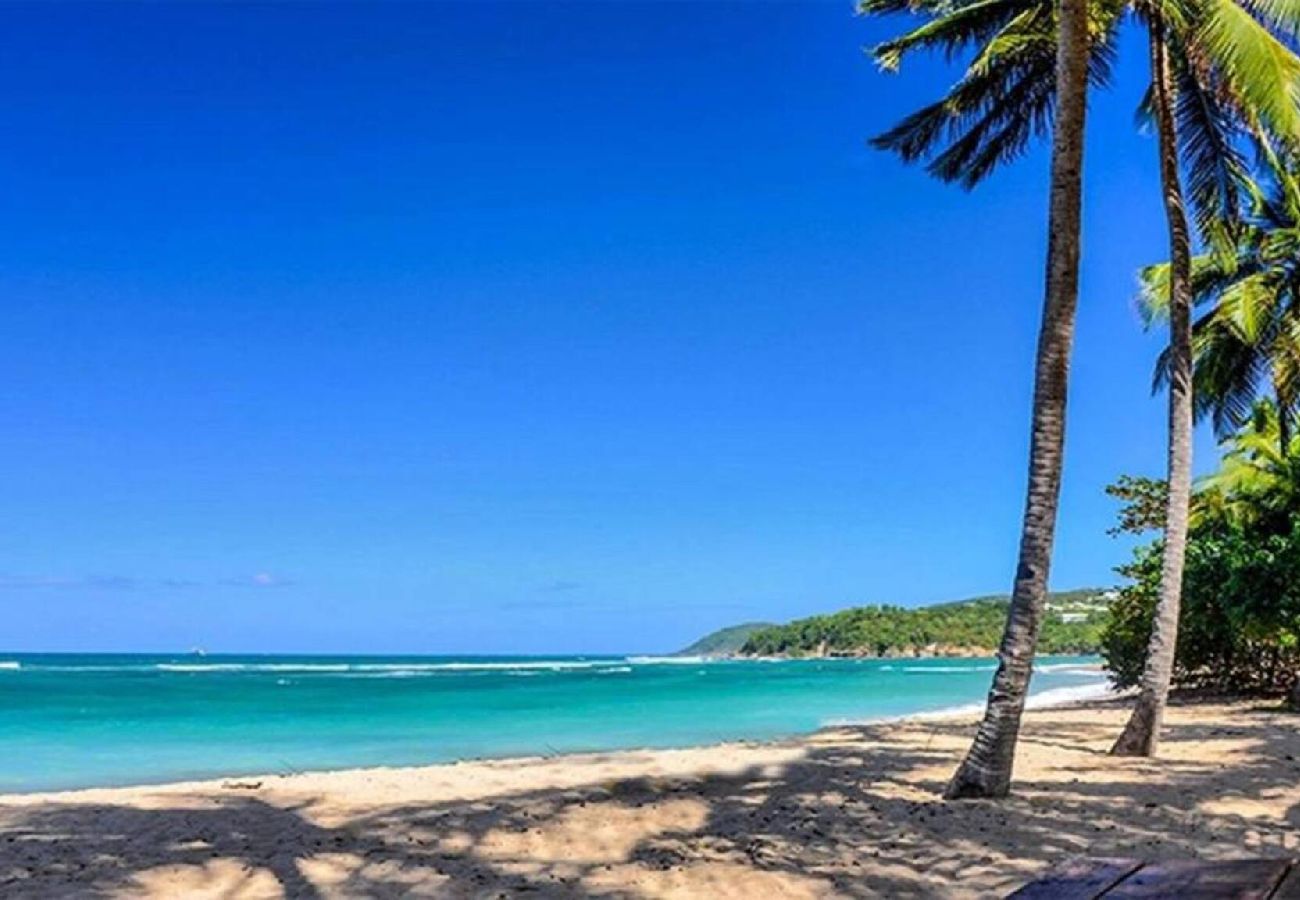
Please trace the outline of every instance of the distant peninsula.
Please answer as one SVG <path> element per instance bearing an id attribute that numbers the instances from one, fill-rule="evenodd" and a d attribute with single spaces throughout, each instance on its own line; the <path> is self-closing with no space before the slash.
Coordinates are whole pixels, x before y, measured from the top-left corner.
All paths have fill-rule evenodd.
<path id="1" fill-rule="evenodd" d="M 681 651 L 681 655 L 725 657 L 855 657 L 864 658 L 993 656 L 1004 626 L 1009 603 L 1008 595 L 993 595 L 912 608 L 889 605 L 862 606 L 796 620 L 785 624 L 747 623 L 712 632 Z M 1109 602 L 1114 592 L 1099 587 L 1049 593 L 1038 649 L 1043 654 L 1091 654 L 1099 652 L 1102 631 L 1109 615 Z"/>
<path id="2" fill-rule="evenodd" d="M 711 657 L 732 656 L 739 654 L 751 636 L 763 630 L 782 627 L 774 623 L 766 622 L 751 622 L 731 626 L 712 632 L 679 651 L 676 656 L 707 656 Z"/>

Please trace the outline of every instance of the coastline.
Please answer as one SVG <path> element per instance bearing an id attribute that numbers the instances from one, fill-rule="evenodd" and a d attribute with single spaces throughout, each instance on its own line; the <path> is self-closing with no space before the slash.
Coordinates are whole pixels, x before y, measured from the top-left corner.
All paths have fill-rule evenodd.
<path id="1" fill-rule="evenodd" d="M 476 764 L 492 764 L 512 766 L 567 760 L 580 761 L 613 757 L 623 754 L 642 756 L 649 754 L 695 752 L 722 752 L 732 748 L 779 747 L 792 744 L 797 745 L 826 733 L 854 727 L 915 722 L 958 720 L 979 716 L 985 704 L 978 702 L 892 716 L 834 719 L 811 731 L 769 739 L 715 741 L 674 747 L 639 747 L 570 752 L 542 755 L 484 756 L 411 765 L 371 766 L 314 769 L 299 772 L 238 774 L 206 778 L 23 792 L 0 793 L 0 806 L 26 802 L 59 802 L 83 799 L 112 799 L 115 794 L 145 791 L 164 793 L 182 793 L 196 791 L 230 790 L 227 785 L 234 783 L 290 784 L 294 781 L 319 777 L 363 778 L 380 773 L 421 773 Z M 1051 689 L 1029 696 L 1025 710 L 1064 708 L 1122 697 L 1107 682 L 1074 687 Z M 1091 666 L 1072 666 L 1076 668 L 1095 668 Z"/>
<path id="2" fill-rule="evenodd" d="M 1296 717 L 1252 703 L 1172 705 L 1161 760 L 1117 759 L 1105 754 L 1126 715 L 1126 704 L 1094 700 L 1028 710 L 1017 758 L 1016 793 L 1004 802 L 944 803 L 938 794 L 969 741 L 976 719 L 960 713 L 865 725 L 831 727 L 799 738 L 674 750 L 631 751 L 465 762 L 414 768 L 370 769 L 0 797 L 0 892 L 7 897 L 93 896 L 296 897 L 414 896 L 673 897 L 978 897 L 1002 893 L 1070 854 L 1176 857 L 1292 856 L 1300 853 L 1300 736 Z"/>
<path id="3" fill-rule="evenodd" d="M 284 773 L 423 766 L 467 760 L 618 750 L 690 748 L 728 741 L 767 741 L 806 735 L 829 724 L 963 708 L 985 696 L 994 661 L 912 660 L 890 664 L 872 661 L 710 662 L 692 658 L 628 656 L 603 658 L 413 657 L 211 657 L 200 660 L 142 655 L 117 656 L 23 656 L 20 669 L 0 673 L 16 727 L 5 729 L 0 746 L 10 763 L 0 768 L 0 794 L 47 793 L 97 787 L 164 785 Z M 1041 659 L 1034 692 L 1103 681 L 1091 658 Z M 55 718 L 43 713 L 40 698 L 52 691 L 65 699 Z"/>

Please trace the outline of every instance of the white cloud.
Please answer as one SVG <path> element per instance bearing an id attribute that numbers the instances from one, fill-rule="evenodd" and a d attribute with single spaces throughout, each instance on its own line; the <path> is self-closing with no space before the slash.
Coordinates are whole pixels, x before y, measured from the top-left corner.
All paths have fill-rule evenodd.
<path id="1" fill-rule="evenodd" d="M 227 585 L 259 588 L 285 587 L 295 582 L 282 576 L 266 571 L 260 571 L 253 574 L 230 579 L 224 582 Z"/>

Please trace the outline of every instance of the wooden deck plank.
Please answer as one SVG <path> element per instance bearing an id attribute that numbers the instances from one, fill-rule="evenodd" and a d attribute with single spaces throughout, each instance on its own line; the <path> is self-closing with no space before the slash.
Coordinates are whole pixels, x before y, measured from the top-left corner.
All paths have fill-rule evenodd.
<path id="1" fill-rule="evenodd" d="M 1105 893 L 1106 900 L 1138 900 L 1142 898 L 1176 898 L 1180 900 L 1269 900 L 1290 866 L 1289 861 L 1281 858 L 1225 861 L 1201 861 L 1191 860 L 1150 863 Z"/>
<path id="2" fill-rule="evenodd" d="M 1009 896 L 1008 900 L 1093 900 L 1137 870 L 1143 865 L 1141 860 L 1122 858 L 1073 858 L 1053 867 L 1040 878 L 1024 886 Z"/>
<path id="3" fill-rule="evenodd" d="M 1292 867 L 1272 896 L 1271 900 L 1300 900 L 1300 859 L 1292 860 Z"/>

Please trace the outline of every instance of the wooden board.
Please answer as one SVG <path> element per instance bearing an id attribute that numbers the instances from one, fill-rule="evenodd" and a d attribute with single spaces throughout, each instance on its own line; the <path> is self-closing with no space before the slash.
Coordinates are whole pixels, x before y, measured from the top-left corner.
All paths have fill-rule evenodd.
<path id="1" fill-rule="evenodd" d="M 1269 900 L 1290 866 L 1290 861 L 1282 859 L 1255 859 L 1213 862 L 1193 860 L 1149 863 L 1104 894 L 1107 900 L 1137 900 L 1141 898 L 1177 898 L 1181 900 Z"/>
<path id="2" fill-rule="evenodd" d="M 1055 866 L 1039 879 L 1019 889 L 1009 896 L 1017 900 L 1093 900 L 1140 868 L 1143 864 L 1140 860 L 1121 858 L 1075 858 Z"/>

